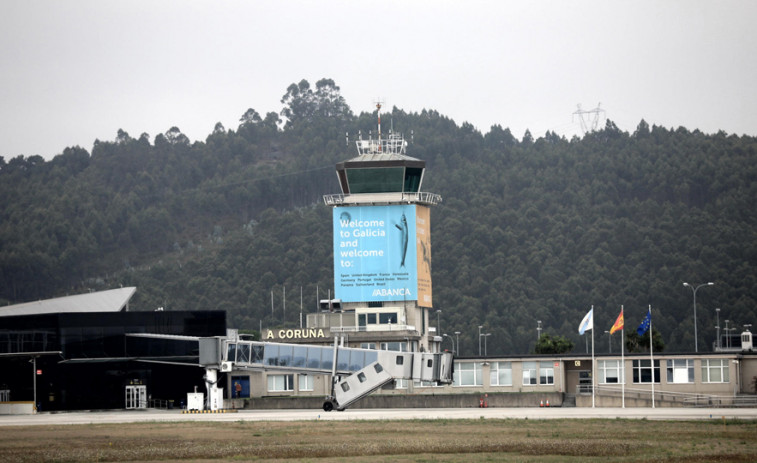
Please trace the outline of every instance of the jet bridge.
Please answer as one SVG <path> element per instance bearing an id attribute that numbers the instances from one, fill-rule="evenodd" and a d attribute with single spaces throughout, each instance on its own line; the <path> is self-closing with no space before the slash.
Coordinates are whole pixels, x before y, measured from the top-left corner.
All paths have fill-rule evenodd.
<path id="1" fill-rule="evenodd" d="M 416 380 L 449 384 L 452 380 L 452 353 L 401 352 L 342 347 L 337 337 L 333 346 L 323 346 L 247 341 L 222 337 L 200 338 L 200 364 L 206 368 L 206 383 L 210 397 L 217 397 L 218 391 L 215 387 L 218 372 L 230 372 L 234 370 L 259 370 L 301 373 L 313 373 L 330 374 L 332 379 L 330 395 L 326 397 L 323 406 L 324 411 L 342 410 L 379 388 L 396 379 Z M 217 401 L 211 401 L 211 410 Z"/>

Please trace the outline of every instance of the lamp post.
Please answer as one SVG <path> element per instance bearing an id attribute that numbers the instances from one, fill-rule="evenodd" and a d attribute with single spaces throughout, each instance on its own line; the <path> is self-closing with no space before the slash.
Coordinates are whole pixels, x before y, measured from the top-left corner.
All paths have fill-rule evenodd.
<path id="1" fill-rule="evenodd" d="M 478 352 L 479 358 L 481 355 L 481 330 L 483 327 L 483 325 L 479 325 L 478 328 L 478 337 L 479 335 L 478 342 Z"/>
<path id="2" fill-rule="evenodd" d="M 482 336 L 484 339 L 484 357 L 488 356 L 487 355 L 486 344 L 487 346 L 487 337 L 491 335 L 491 333 L 486 333 L 484 334 L 479 334 L 479 340 Z"/>
<path id="3" fill-rule="evenodd" d="M 588 346 L 588 336 L 584 336 L 585 340 L 586 351 L 587 355 L 589 353 Z"/>
<path id="4" fill-rule="evenodd" d="M 440 315 L 442 311 L 441 309 L 437 309 L 436 314 L 437 312 L 437 333 L 441 333 L 440 320 Z"/>
<path id="5" fill-rule="evenodd" d="M 609 352 L 610 353 L 612 353 L 611 334 L 610 331 L 604 331 L 604 333 L 608 334 Z"/>
<path id="6" fill-rule="evenodd" d="M 37 373 L 37 367 L 36 362 L 37 356 L 32 356 L 32 360 L 30 360 L 30 364 L 31 362 L 33 366 L 33 406 L 34 410 L 37 410 L 37 377 L 36 379 Z"/>
<path id="7" fill-rule="evenodd" d="M 732 338 L 732 332 L 738 329 L 734 326 L 738 323 L 733 322 L 733 326 L 729 328 L 729 319 L 724 322 L 726 323 L 726 327 L 724 329 L 726 337 L 726 348 L 729 349 L 733 347 Z"/>
<path id="8" fill-rule="evenodd" d="M 683 286 L 688 287 L 693 290 L 693 297 L 694 319 L 694 326 L 695 348 L 695 352 L 698 353 L 697 325 L 696 312 L 696 294 L 697 290 L 703 286 L 711 286 L 715 284 L 712 282 L 704 283 L 699 285 L 695 287 L 684 281 Z"/>
<path id="9" fill-rule="evenodd" d="M 461 334 L 461 332 L 459 331 L 455 331 L 454 333 L 456 337 L 456 344 L 455 355 L 458 355 L 459 357 L 459 334 Z"/>
<path id="10" fill-rule="evenodd" d="M 443 338 L 449 338 L 452 344 L 452 349 L 454 353 L 455 347 L 455 342 L 453 338 L 450 335 L 446 334 L 442 334 Z M 441 352 L 441 349 L 440 350 Z"/>
<path id="11" fill-rule="evenodd" d="M 537 340 L 540 339 L 542 329 L 541 324 L 542 324 L 541 320 L 537 320 Z"/>
<path id="12" fill-rule="evenodd" d="M 716 341 L 716 346 L 719 351 L 721 347 L 720 331 L 719 318 L 719 316 L 720 308 L 715 308 L 717 320 L 716 329 L 717 336 Z"/>

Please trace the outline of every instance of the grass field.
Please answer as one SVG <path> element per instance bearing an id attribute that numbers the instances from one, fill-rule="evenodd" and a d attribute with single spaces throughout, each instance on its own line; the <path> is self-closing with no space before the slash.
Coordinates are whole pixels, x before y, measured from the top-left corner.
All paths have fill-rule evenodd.
<path id="1" fill-rule="evenodd" d="M 193 422 L 4 427 L 0 433 L 0 462 L 181 461 L 185 462 L 220 461 L 389 462 L 631 462 L 640 461 L 669 462 L 757 462 L 757 421 L 685 421 L 609 420 L 468 420 L 258 422 Z"/>

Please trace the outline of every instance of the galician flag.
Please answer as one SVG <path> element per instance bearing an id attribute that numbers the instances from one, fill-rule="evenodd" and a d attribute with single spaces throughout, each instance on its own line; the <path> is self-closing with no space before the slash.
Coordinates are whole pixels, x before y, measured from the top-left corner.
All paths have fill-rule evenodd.
<path id="1" fill-rule="evenodd" d="M 578 330 L 579 334 L 583 335 L 585 331 L 593 329 L 593 307 L 586 315 L 579 326 Z"/>
<path id="2" fill-rule="evenodd" d="M 613 326 L 611 327 L 610 334 L 614 334 L 617 330 L 622 330 L 624 326 L 624 318 L 623 309 L 621 309 L 621 311 Z"/>

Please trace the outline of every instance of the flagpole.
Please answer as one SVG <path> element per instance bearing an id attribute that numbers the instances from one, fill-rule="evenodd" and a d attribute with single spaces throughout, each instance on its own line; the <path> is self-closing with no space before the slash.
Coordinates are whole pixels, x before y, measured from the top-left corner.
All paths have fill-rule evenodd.
<path id="1" fill-rule="evenodd" d="M 594 348 L 594 330 L 592 326 L 592 383 L 592 408 L 596 407 L 595 406 L 595 371 Z M 593 305 L 591 306 L 592 316 L 592 324 L 593 326 Z"/>
<path id="2" fill-rule="evenodd" d="M 624 322 L 623 324 L 623 328 L 621 328 L 621 370 L 622 392 L 622 408 L 625 408 L 625 373 L 624 350 L 624 343 L 625 338 L 624 331 Z M 622 304 L 621 307 L 621 316 L 624 316 L 624 309 Z"/>
<path id="3" fill-rule="evenodd" d="M 655 393 L 654 389 L 655 379 L 655 373 L 653 357 L 653 343 L 652 341 L 653 335 L 651 311 L 651 303 L 649 306 L 649 311 L 650 325 L 649 329 L 650 341 L 650 357 L 652 377 L 652 408 L 655 408 Z"/>

